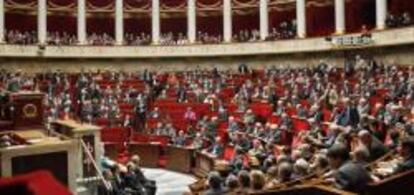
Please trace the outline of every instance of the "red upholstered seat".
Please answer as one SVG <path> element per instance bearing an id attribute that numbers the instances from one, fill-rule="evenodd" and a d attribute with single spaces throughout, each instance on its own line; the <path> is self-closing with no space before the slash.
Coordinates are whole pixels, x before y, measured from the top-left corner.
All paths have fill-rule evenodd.
<path id="1" fill-rule="evenodd" d="M 272 109 L 271 105 L 266 103 L 262 103 L 258 102 L 259 103 L 254 103 L 250 105 L 250 107 L 254 113 L 258 116 L 265 118 L 268 118 L 272 113 Z"/>
<path id="2" fill-rule="evenodd" d="M 101 132 L 101 139 L 103 142 L 120 143 L 125 142 L 126 140 L 126 129 L 124 128 L 119 127 L 115 127 L 113 128 L 103 128 Z"/>
<path id="3" fill-rule="evenodd" d="M 268 122 L 272 123 L 279 124 L 280 120 L 280 118 L 281 117 L 277 116 L 272 115 L 268 120 Z"/>
<path id="4" fill-rule="evenodd" d="M 150 139 L 149 139 L 148 135 L 143 134 L 139 133 L 133 133 L 131 137 L 131 141 L 133 142 L 137 142 L 144 143 L 149 142 Z"/>
<path id="5" fill-rule="evenodd" d="M 134 105 L 129 103 L 121 103 L 123 104 L 119 104 L 119 109 L 122 110 L 133 110 L 134 109 Z"/>
<path id="6" fill-rule="evenodd" d="M 110 122 L 107 118 L 99 118 L 95 120 L 95 124 L 99 126 L 106 127 L 104 126 L 109 126 Z"/>
<path id="7" fill-rule="evenodd" d="M 303 119 L 293 118 L 292 117 L 293 127 L 296 132 L 299 132 L 305 130 L 309 130 L 310 128 L 310 124 L 308 123 L 309 122 Z"/>
<path id="8" fill-rule="evenodd" d="M 6 177 L 0 178 L 0 194 L 9 195 L 49 195 L 47 194 L 54 195 L 68 195 L 72 194 L 68 189 L 56 180 L 50 172 L 44 171 L 36 171 L 30 173 L 13 177 Z"/>
<path id="9" fill-rule="evenodd" d="M 373 106 L 374 106 L 378 103 L 382 104 L 383 106 L 385 101 L 383 97 L 379 96 L 372 96 L 374 97 L 370 97 L 369 102 L 370 105 Z"/>
<path id="10" fill-rule="evenodd" d="M 170 138 L 167 136 L 163 136 L 149 135 L 148 137 L 148 141 L 154 143 L 158 143 L 162 146 L 166 146 L 170 141 Z"/>
<path id="11" fill-rule="evenodd" d="M 234 157 L 235 153 L 234 147 L 232 146 L 227 146 L 229 145 L 225 146 L 224 150 L 223 159 L 229 161 Z"/>

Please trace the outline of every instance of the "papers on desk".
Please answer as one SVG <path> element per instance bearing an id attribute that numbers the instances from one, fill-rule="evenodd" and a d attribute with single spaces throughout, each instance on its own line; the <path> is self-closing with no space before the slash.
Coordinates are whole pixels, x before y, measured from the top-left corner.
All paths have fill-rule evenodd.
<path id="1" fill-rule="evenodd" d="M 31 139 L 26 141 L 30 144 L 35 144 L 40 142 L 44 140 L 43 138 L 37 138 L 35 139 Z"/>

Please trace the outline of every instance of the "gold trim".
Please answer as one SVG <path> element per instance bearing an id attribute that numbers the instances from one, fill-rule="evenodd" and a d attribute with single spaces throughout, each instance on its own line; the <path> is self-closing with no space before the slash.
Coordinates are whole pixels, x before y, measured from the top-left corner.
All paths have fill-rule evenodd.
<path id="1" fill-rule="evenodd" d="M 38 111 L 36 105 L 32 104 L 27 104 L 22 108 L 23 116 L 26 118 L 32 118 L 37 117 L 38 113 Z"/>

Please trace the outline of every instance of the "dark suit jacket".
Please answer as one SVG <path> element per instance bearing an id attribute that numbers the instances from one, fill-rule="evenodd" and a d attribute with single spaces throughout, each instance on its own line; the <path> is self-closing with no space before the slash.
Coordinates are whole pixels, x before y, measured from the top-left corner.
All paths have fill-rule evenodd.
<path id="1" fill-rule="evenodd" d="M 363 192 L 363 191 L 366 187 L 367 183 L 371 181 L 371 178 L 368 172 L 362 164 L 355 163 L 350 161 L 347 161 L 339 168 L 335 176 L 336 184 L 337 187 L 341 189 L 350 191 L 355 192 Z"/>
<path id="2" fill-rule="evenodd" d="M 111 189 L 106 189 L 106 187 L 102 184 L 104 183 L 99 184 L 97 188 L 98 194 L 99 195 L 124 195 L 125 193 L 115 181 L 111 180 L 112 181 L 108 181 L 111 185 Z"/>
<path id="3" fill-rule="evenodd" d="M 413 157 L 411 158 L 410 158 L 402 163 L 398 165 L 395 171 L 396 173 L 400 173 L 411 170 L 412 169 L 414 169 L 414 157 Z"/>
<path id="4" fill-rule="evenodd" d="M 388 149 L 381 141 L 374 137 L 372 137 L 372 142 L 369 148 L 368 147 L 370 154 L 370 161 L 373 161 L 379 158 L 384 155 L 388 152 Z"/>

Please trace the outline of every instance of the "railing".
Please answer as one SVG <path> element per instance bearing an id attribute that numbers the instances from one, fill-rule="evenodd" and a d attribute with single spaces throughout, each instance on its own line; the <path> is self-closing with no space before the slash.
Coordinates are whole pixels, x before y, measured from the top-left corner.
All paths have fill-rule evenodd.
<path id="1" fill-rule="evenodd" d="M 201 45 L 160 46 L 156 45 L 146 46 L 49 46 L 41 47 L 34 45 L 10 45 L 6 44 L 0 45 L 0 57 L 33 57 L 56 58 L 149 58 L 192 57 L 205 57 L 228 56 L 279 54 L 306 52 L 317 52 L 358 48 L 383 47 L 397 45 L 414 44 L 414 26 L 409 27 L 379 31 L 372 31 L 372 42 L 368 44 L 354 46 L 348 45 L 339 47 L 331 42 L 327 41 L 325 37 L 300 39 L 259 42 L 211 44 Z M 348 34 L 342 36 L 358 36 L 358 34 Z"/>
<path id="2" fill-rule="evenodd" d="M 82 148 L 86 154 L 90 161 L 91 161 L 94 168 L 98 175 L 98 179 L 102 182 L 104 186 L 107 190 L 110 189 L 110 185 L 106 179 L 105 179 L 94 158 L 84 141 L 81 138 L 80 141 Z M 87 178 L 83 178 L 83 179 L 87 179 L 85 181 L 89 180 Z"/>

